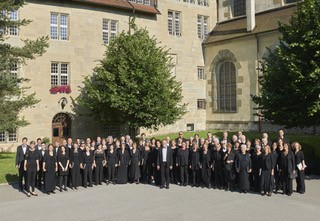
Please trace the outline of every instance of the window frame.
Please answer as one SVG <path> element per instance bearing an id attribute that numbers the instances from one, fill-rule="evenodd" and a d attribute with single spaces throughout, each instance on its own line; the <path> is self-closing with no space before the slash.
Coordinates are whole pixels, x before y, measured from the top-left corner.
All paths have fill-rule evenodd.
<path id="1" fill-rule="evenodd" d="M 54 12 L 50 12 L 50 40 L 67 41 L 71 40 L 70 39 L 70 18 L 69 14 L 65 13 Z M 66 19 L 66 23 L 64 24 L 62 24 L 62 17 L 63 15 Z M 52 23 L 53 19 L 51 17 L 55 15 L 56 17 L 56 23 Z M 54 32 L 53 32 L 53 27 L 56 31 Z M 54 36 L 53 33 L 56 34 Z M 65 36 L 63 35 L 65 32 Z"/>
<path id="2" fill-rule="evenodd" d="M 168 33 L 169 35 L 178 36 L 178 37 L 182 36 L 182 12 L 180 11 L 168 10 L 167 23 L 168 21 L 167 29 L 168 27 Z"/>
<path id="3" fill-rule="evenodd" d="M 238 112 L 237 97 L 237 72 L 235 64 L 231 61 L 230 60 L 226 60 L 219 63 L 217 71 L 217 93 L 216 112 L 225 113 L 236 113 Z M 223 78 L 223 85 L 222 83 L 222 79 L 221 77 L 223 73 L 225 76 L 229 76 L 229 81 L 226 81 L 226 77 Z M 228 62 L 229 67 L 222 70 L 222 69 Z M 228 109 L 226 103 L 227 101 L 231 103 L 229 103 L 229 107 Z M 234 82 L 232 82 L 232 75 L 235 75 L 233 76 Z M 224 87 L 224 89 L 223 94 L 221 88 Z M 229 73 L 227 73 L 227 70 L 229 70 Z M 225 91 L 229 88 L 229 91 Z M 233 100 L 234 102 L 234 106 L 232 106 L 233 104 Z M 223 100 L 223 105 L 222 106 L 222 102 Z M 223 99 L 222 98 L 223 95 Z"/>
<path id="4" fill-rule="evenodd" d="M 56 86 L 60 87 L 61 86 L 70 85 L 70 63 L 68 62 L 64 62 L 52 61 L 51 64 L 50 69 L 51 67 L 50 73 L 51 73 L 50 77 L 51 87 L 56 87 Z M 67 65 L 67 71 L 66 73 L 62 73 L 62 65 Z M 67 81 L 66 79 L 67 83 L 66 84 L 62 84 L 62 78 L 65 77 L 66 77 Z M 57 65 L 57 69 L 56 67 L 57 72 L 53 72 L 53 65 L 57 64 L 55 65 Z M 54 75 L 56 78 L 57 83 L 56 84 L 52 84 L 53 80 L 56 80 L 54 79 L 53 78 Z"/>
<path id="5" fill-rule="evenodd" d="M 197 69 L 197 79 L 200 80 L 205 80 L 206 79 L 205 72 L 205 68 L 202 66 L 198 66 Z M 201 72 L 203 73 L 200 73 Z"/>
<path id="6" fill-rule="evenodd" d="M 197 99 L 197 110 L 206 110 L 206 100 L 204 99 Z"/>

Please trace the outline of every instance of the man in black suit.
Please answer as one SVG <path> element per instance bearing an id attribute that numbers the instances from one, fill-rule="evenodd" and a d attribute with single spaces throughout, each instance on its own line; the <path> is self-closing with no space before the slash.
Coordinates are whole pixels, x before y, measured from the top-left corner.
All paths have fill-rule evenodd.
<path id="1" fill-rule="evenodd" d="M 29 147 L 27 144 L 28 138 L 24 137 L 22 140 L 22 145 L 21 145 L 17 147 L 16 160 L 16 167 L 19 171 L 19 190 L 22 191 L 23 191 L 23 178 L 26 185 L 26 172 L 24 171 L 24 167 L 25 157 L 27 152 L 29 148 Z"/>
<path id="2" fill-rule="evenodd" d="M 167 141 L 165 140 L 163 140 L 161 149 L 159 151 L 157 161 L 157 170 L 160 170 L 161 176 L 161 184 L 160 189 L 163 189 L 165 185 L 166 189 L 169 189 L 169 181 L 170 183 L 169 173 L 172 168 L 173 164 L 173 159 L 172 152 L 171 148 L 167 147 Z"/>

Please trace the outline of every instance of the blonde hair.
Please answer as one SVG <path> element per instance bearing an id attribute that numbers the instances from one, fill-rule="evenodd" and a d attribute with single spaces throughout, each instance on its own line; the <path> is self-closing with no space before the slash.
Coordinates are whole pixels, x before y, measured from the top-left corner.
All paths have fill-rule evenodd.
<path id="1" fill-rule="evenodd" d="M 265 151 L 268 150 L 268 154 L 272 153 L 271 152 L 271 149 L 269 145 L 267 145 L 264 147 Z"/>

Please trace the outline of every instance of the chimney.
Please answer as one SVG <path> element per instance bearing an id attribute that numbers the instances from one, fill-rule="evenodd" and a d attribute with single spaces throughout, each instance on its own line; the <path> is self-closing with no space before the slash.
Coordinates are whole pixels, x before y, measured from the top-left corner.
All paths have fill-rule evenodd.
<path id="1" fill-rule="evenodd" d="M 247 24 L 247 32 L 252 32 L 255 27 L 255 0 L 246 0 L 246 8 Z"/>

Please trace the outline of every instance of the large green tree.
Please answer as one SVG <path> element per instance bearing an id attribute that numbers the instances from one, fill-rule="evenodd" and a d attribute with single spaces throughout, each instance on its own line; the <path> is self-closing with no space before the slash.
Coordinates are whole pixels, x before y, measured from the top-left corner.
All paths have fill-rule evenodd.
<path id="1" fill-rule="evenodd" d="M 289 128 L 296 127 L 307 127 L 320 125 L 320 12 L 320 0 L 304 0 L 298 4 L 297 10 L 291 19 L 289 24 L 279 24 L 279 30 L 282 35 L 278 46 L 273 51 L 269 50 L 269 54 L 264 60 L 262 66 L 263 75 L 259 79 L 261 89 L 258 96 L 252 96 L 254 101 L 258 106 L 264 118 L 274 124 L 283 125 Z"/>
<path id="2" fill-rule="evenodd" d="M 12 71 L 24 64 L 27 60 L 34 59 L 43 54 L 48 46 L 48 37 L 41 37 L 35 40 L 23 39 L 23 46 L 15 46 L 9 43 L 10 34 L 8 34 L 10 28 L 14 27 L 18 29 L 22 26 L 28 25 L 31 21 L 27 19 L 13 21 L 10 17 L 10 13 L 19 9 L 24 5 L 24 1 L 20 0 L 2 0 L 0 3 L 0 131 L 14 131 L 18 128 L 28 125 L 29 123 L 23 116 L 19 116 L 22 110 L 31 107 L 38 102 L 34 93 L 28 95 L 28 87 L 24 85 L 30 80 L 17 76 L 12 76 Z"/>
<path id="3" fill-rule="evenodd" d="M 175 77 L 171 77 L 172 62 L 167 49 L 158 45 L 157 41 L 154 37 L 150 37 L 146 29 L 137 28 L 133 19 L 130 23 L 130 31 L 120 33 L 107 47 L 104 57 L 94 71 L 93 75 L 86 77 L 84 81 L 84 87 L 78 101 L 81 106 L 87 109 L 94 118 L 101 123 L 112 124 L 128 124 L 132 127 L 140 127 L 151 128 L 171 124 L 177 120 L 185 113 L 186 105 L 181 103 L 183 97 L 181 83 L 176 81 Z"/>

